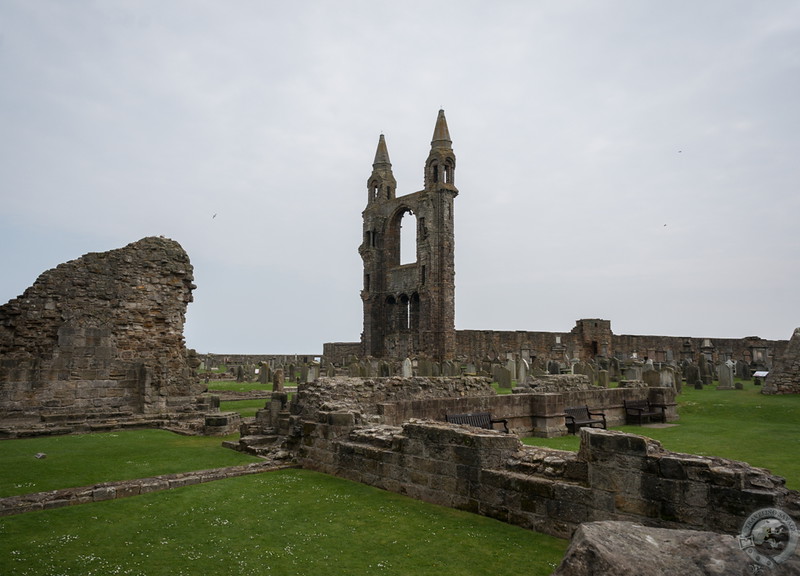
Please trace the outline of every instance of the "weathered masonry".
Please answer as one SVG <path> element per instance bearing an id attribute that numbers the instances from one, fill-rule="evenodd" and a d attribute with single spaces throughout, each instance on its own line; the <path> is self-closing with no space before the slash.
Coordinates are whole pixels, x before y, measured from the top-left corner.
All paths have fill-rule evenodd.
<path id="1" fill-rule="evenodd" d="M 183 329 L 187 304 L 192 301 L 193 269 L 187 254 L 177 242 L 165 238 L 149 237 L 117 250 L 101 253 L 91 253 L 45 272 L 19 297 L 0 307 L 0 420 L 7 424 L 21 419 L 46 422 L 187 412 L 194 411 L 198 396 L 204 389 L 196 374 L 197 361 L 194 352 L 185 347 Z"/>
<path id="2" fill-rule="evenodd" d="M 787 341 L 768 341 L 755 336 L 733 339 L 612 334 L 610 320 L 595 318 L 578 320 L 573 328 L 560 333 L 531 331 L 455 330 L 454 200 L 458 193 L 455 183 L 456 160 L 444 111 L 439 110 L 429 154 L 424 167 L 424 185 L 423 190 L 399 197 L 385 137 L 380 135 L 371 173 L 367 181 L 367 205 L 363 212 L 363 235 L 359 250 L 363 263 L 363 283 L 361 293 L 363 309 L 363 331 L 359 342 L 324 343 L 324 361 L 344 367 L 354 356 L 401 360 L 407 357 L 425 357 L 436 361 L 457 360 L 473 364 L 486 360 L 515 357 L 543 368 L 551 361 L 565 363 L 572 361 L 649 359 L 657 363 L 697 362 L 701 354 L 716 365 L 731 360 L 752 371 L 769 369 L 786 347 Z M 400 239 L 409 232 L 413 235 L 414 252 L 409 259 L 400 250 L 407 244 Z"/>
<path id="3" fill-rule="evenodd" d="M 256 417 L 262 426 L 284 436 L 304 468 L 325 472 L 441 505 L 459 508 L 560 537 L 569 537 L 580 523 L 601 520 L 626 520 L 653 526 L 737 533 L 747 516 L 759 508 L 776 507 L 800 518 L 800 494 L 786 488 L 784 479 L 742 462 L 669 452 L 654 440 L 621 432 L 582 428 L 579 453 L 523 445 L 517 435 L 444 423 L 443 414 L 484 410 L 507 418 L 514 432 L 564 425 L 563 407 L 581 402 L 603 407 L 612 426 L 622 422 L 621 401 L 661 394 L 667 399 L 675 394 L 671 389 L 641 388 L 596 389 L 555 394 L 494 395 L 487 379 L 469 377 L 447 378 L 393 378 L 361 379 L 336 377 L 300 385 L 292 402 L 287 405 L 285 395 L 273 395 L 273 401 Z"/>
<path id="4" fill-rule="evenodd" d="M 440 360 L 453 358 L 455 353 L 454 250 L 453 204 L 458 191 L 455 185 L 456 161 L 444 112 L 440 109 L 424 171 L 424 190 L 399 197 L 395 196 L 397 184 L 393 174 L 385 138 L 380 136 L 371 174 L 368 180 L 367 206 L 363 213 L 363 240 L 359 250 L 364 266 L 363 288 L 361 293 L 364 325 L 361 343 L 362 354 L 378 357 L 400 358 L 421 354 Z M 416 250 L 413 261 L 401 264 L 401 227 L 416 216 L 415 236 Z"/>

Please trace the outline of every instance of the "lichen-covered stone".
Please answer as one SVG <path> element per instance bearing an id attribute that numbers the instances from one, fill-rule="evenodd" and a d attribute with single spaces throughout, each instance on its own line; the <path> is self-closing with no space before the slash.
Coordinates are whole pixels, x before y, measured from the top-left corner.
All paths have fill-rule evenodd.
<path id="1" fill-rule="evenodd" d="M 42 418 L 54 415 L 106 415 L 155 414 L 181 411 L 189 408 L 204 387 L 197 378 L 195 352 L 186 349 L 183 334 L 187 304 L 192 301 L 193 271 L 187 254 L 177 242 L 162 237 L 149 237 L 109 252 L 88 254 L 43 273 L 22 295 L 0 307 L 0 419 L 31 417 Z"/>

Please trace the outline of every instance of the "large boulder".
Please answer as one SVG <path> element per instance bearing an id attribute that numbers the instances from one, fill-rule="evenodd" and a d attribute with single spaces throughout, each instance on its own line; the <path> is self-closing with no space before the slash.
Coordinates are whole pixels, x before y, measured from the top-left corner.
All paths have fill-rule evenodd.
<path id="1" fill-rule="evenodd" d="M 705 531 L 679 530 L 647 527 L 631 522 L 602 521 L 583 524 L 576 530 L 569 548 L 563 560 L 552 576 L 677 576 L 688 576 L 751 575 L 755 573 L 770 573 L 783 576 L 800 575 L 800 563 L 796 554 L 788 561 L 782 563 L 771 569 L 759 565 L 740 548 L 737 536 Z"/>

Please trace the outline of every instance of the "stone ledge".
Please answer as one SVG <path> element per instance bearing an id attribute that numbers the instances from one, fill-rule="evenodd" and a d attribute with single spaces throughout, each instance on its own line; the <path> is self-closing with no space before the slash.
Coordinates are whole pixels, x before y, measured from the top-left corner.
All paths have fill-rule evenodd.
<path id="1" fill-rule="evenodd" d="M 8 497 L 0 499 L 0 517 L 41 510 L 57 508 L 85 503 L 117 499 L 189 485 L 289 468 L 300 468 L 296 465 L 276 464 L 273 460 L 245 465 L 214 469 L 163 475 L 153 477 L 96 484 L 92 486 L 69 488 Z"/>

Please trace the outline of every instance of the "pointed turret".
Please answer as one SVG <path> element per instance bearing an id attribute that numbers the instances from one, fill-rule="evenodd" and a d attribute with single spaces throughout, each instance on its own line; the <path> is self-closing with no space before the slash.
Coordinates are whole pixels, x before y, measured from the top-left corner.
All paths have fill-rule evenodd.
<path id="1" fill-rule="evenodd" d="M 445 116 L 444 110 L 440 108 L 438 115 L 431 144 L 432 148 L 451 148 L 452 144 Z"/>
<path id="2" fill-rule="evenodd" d="M 385 139 L 383 134 L 380 134 L 379 140 L 373 164 L 373 169 L 391 169 L 391 164 Z"/>
<path id="3" fill-rule="evenodd" d="M 431 148 L 425 167 L 425 190 L 441 190 L 443 186 L 449 190 L 456 193 L 454 173 L 455 169 L 455 157 L 444 111 L 440 109 L 438 114 L 431 144 Z"/>
<path id="4" fill-rule="evenodd" d="M 368 204 L 377 201 L 395 199 L 396 181 L 393 175 L 386 142 L 383 134 L 381 134 L 379 140 L 373 164 L 373 169 L 368 182 Z"/>

